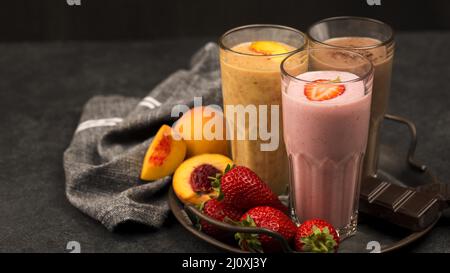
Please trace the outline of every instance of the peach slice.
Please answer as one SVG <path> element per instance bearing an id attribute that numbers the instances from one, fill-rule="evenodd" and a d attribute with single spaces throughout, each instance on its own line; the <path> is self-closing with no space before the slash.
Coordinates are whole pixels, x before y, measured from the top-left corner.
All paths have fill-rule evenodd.
<path id="1" fill-rule="evenodd" d="M 177 140 L 174 137 L 173 132 L 171 127 L 167 125 L 163 125 L 156 134 L 145 155 L 140 177 L 142 180 L 149 181 L 156 180 L 172 174 L 185 158 L 186 152 L 186 145 L 183 140 Z"/>
<path id="2" fill-rule="evenodd" d="M 269 55 L 284 54 L 289 52 L 289 49 L 284 46 L 283 44 L 273 41 L 255 41 L 250 44 L 250 50 L 255 51 L 253 52 L 259 53 L 263 55 Z"/>
<path id="3" fill-rule="evenodd" d="M 193 108 L 188 111 L 178 120 L 174 126 L 174 130 L 181 135 L 187 146 L 187 157 L 207 153 L 228 155 L 228 145 L 226 139 L 226 131 L 225 133 L 226 125 L 225 120 L 221 111 L 209 106 L 201 106 Z"/>
<path id="4" fill-rule="evenodd" d="M 218 173 L 223 174 L 228 164 L 232 165 L 233 164 L 232 160 L 227 157 L 220 154 L 202 154 L 190 158 L 184 161 L 176 170 L 173 177 L 173 188 L 176 195 L 183 203 L 194 204 L 200 204 L 208 200 L 212 197 L 216 196 L 217 193 L 212 189 L 210 177 L 215 177 Z"/>

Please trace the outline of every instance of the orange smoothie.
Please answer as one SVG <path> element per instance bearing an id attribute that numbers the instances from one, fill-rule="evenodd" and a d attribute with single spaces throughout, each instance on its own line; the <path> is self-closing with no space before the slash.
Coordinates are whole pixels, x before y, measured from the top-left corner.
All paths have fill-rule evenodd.
<path id="1" fill-rule="evenodd" d="M 239 129 L 244 130 L 247 140 L 231 140 L 231 148 L 233 160 L 236 164 L 245 166 L 256 172 L 271 188 L 277 194 L 285 194 L 288 183 L 288 162 L 282 133 L 281 98 L 281 86 L 280 65 L 286 54 L 295 50 L 292 46 L 277 42 L 271 45 L 269 52 L 264 51 L 264 45 L 261 51 L 254 51 L 251 42 L 245 42 L 236 45 L 229 50 L 221 49 L 220 56 L 223 100 L 225 111 L 227 105 L 254 105 L 258 107 L 262 105 L 267 105 L 267 125 L 268 131 L 278 130 L 278 147 L 272 151 L 261 151 L 261 144 L 269 142 L 259 137 L 255 140 L 249 140 L 248 137 L 251 131 L 258 131 L 258 123 L 250 124 L 247 117 L 245 121 L 245 128 L 237 128 L 238 124 L 228 125 L 233 127 L 235 132 Z M 274 105 L 278 106 L 280 111 L 277 116 L 272 116 L 270 108 Z M 271 120 L 276 119 L 277 128 L 271 128 Z M 299 68 L 299 73 L 306 71 L 306 63 Z M 258 119 L 263 115 L 258 109 Z"/>

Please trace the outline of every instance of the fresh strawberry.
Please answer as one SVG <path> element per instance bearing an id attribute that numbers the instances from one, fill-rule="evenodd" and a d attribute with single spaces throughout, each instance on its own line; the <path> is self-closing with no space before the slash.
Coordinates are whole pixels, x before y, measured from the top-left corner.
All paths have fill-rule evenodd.
<path id="1" fill-rule="evenodd" d="M 281 211 L 268 206 L 261 206 L 250 209 L 242 216 L 240 224 L 247 227 L 259 227 L 266 228 L 279 233 L 289 242 L 294 238 L 297 227 L 287 215 Z M 248 250 L 258 252 L 274 252 L 281 251 L 281 245 L 277 240 L 267 235 L 262 234 L 236 233 L 234 238 L 239 241 L 239 246 L 244 250 Z"/>
<path id="2" fill-rule="evenodd" d="M 282 204 L 278 198 L 272 191 L 267 184 L 264 183 L 258 176 L 258 175 L 248 168 L 243 166 L 228 166 L 223 175 L 219 175 L 212 184 L 215 189 L 219 192 L 218 198 L 224 203 L 243 210 L 247 210 L 259 206 L 271 206 L 283 211 L 287 211 L 287 207 Z"/>
<path id="3" fill-rule="evenodd" d="M 338 76 L 338 78 L 334 80 L 326 80 L 322 79 L 316 80 L 314 82 L 306 84 L 304 89 L 304 93 L 306 97 L 310 100 L 315 101 L 322 101 L 332 99 L 341 95 L 345 92 L 345 85 L 337 83 L 341 82 Z"/>
<path id="4" fill-rule="evenodd" d="M 327 253 L 336 251 L 339 245 L 339 237 L 334 227 L 330 224 L 324 220 L 318 219 L 312 219 L 304 222 L 300 225 L 295 236 L 295 247 L 297 251 L 312 252 L 323 252 Z"/>
<path id="5" fill-rule="evenodd" d="M 231 206 L 226 205 L 222 202 L 215 199 L 210 199 L 204 203 L 201 207 L 203 214 L 219 221 L 223 221 L 228 218 L 233 221 L 239 221 L 240 217 L 243 215 L 243 211 L 242 211 Z M 210 224 L 203 220 L 200 220 L 199 224 L 202 231 L 211 236 L 220 240 L 224 240 L 232 238 L 230 234 Z"/>

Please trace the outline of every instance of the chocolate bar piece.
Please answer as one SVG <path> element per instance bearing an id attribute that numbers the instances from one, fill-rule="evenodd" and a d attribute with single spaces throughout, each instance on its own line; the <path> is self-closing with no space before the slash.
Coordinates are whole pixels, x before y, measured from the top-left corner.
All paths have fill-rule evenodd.
<path id="1" fill-rule="evenodd" d="M 411 188 L 403 187 L 375 178 L 370 177 L 362 181 L 360 196 L 360 211 L 375 217 L 384 219 L 392 223 L 410 230 L 417 231 L 424 229 L 440 217 L 440 199 L 436 194 L 421 192 Z"/>

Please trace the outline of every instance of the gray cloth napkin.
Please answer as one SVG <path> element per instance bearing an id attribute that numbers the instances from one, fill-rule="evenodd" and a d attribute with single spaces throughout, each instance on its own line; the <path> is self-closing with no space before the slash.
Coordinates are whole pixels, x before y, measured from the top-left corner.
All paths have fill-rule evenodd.
<path id="1" fill-rule="evenodd" d="M 140 181 L 139 176 L 144 155 L 153 137 L 162 124 L 171 125 L 176 118 L 171 117 L 172 108 L 179 103 L 193 107 L 194 97 L 202 97 L 204 105 L 213 103 L 221 105 L 221 99 L 218 54 L 217 44 L 208 43 L 192 57 L 190 69 L 177 71 L 152 90 L 144 99 L 111 95 L 94 97 L 87 102 L 82 113 L 79 125 L 68 148 L 64 154 L 64 166 L 66 181 L 66 195 L 71 204 L 91 217 L 98 220 L 111 231 L 120 224 L 131 221 L 144 224 L 154 228 L 159 228 L 167 217 L 169 212 L 167 201 L 167 190 L 172 177 L 166 177 L 157 181 L 147 183 Z"/>

